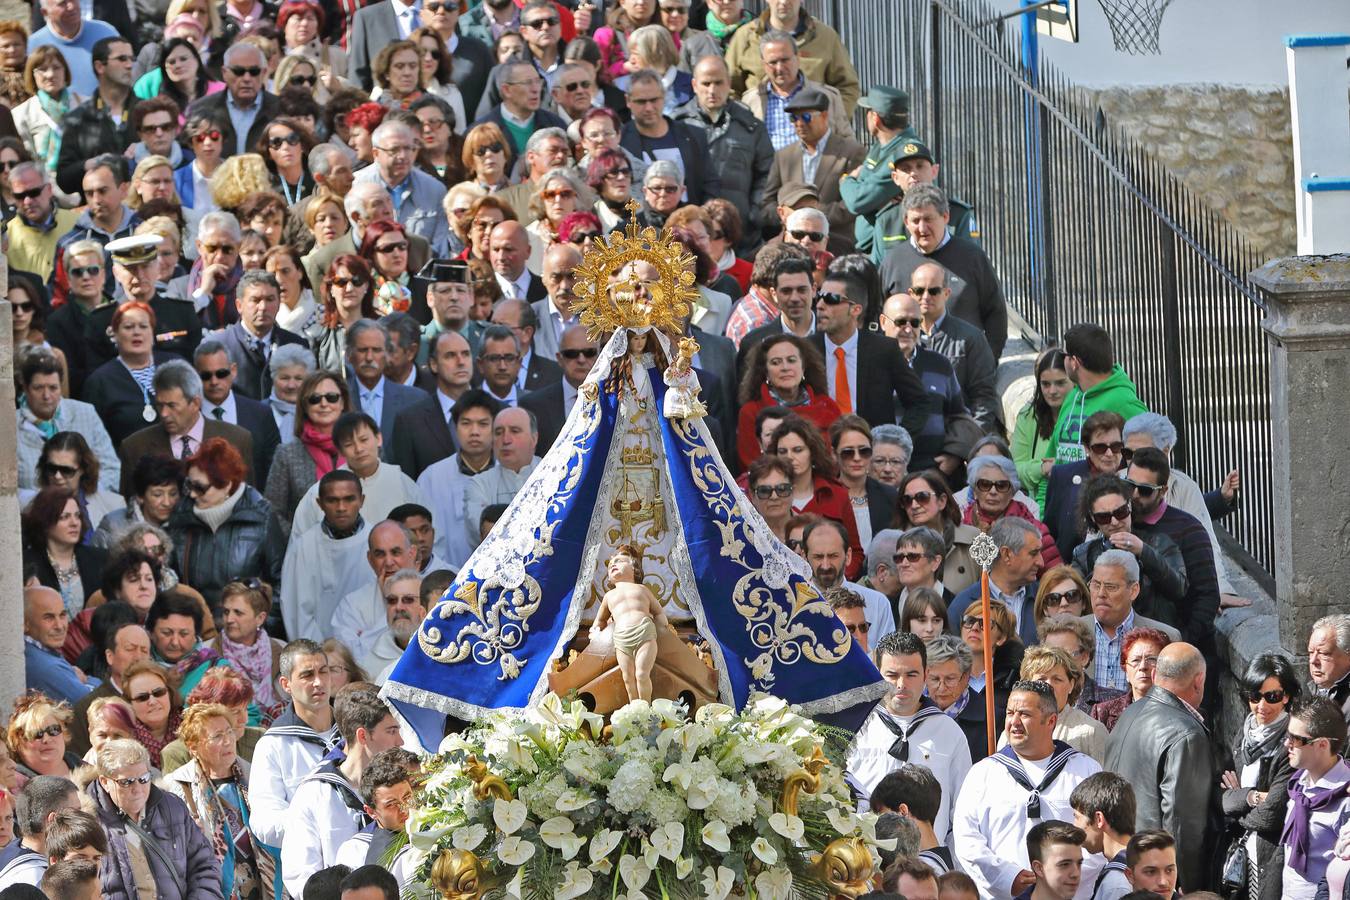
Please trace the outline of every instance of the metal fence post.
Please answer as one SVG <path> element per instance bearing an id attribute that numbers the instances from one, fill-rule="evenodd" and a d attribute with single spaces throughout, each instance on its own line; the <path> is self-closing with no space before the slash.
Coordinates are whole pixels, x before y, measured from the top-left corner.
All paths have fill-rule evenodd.
<path id="1" fill-rule="evenodd" d="M 943 10 L 939 2 L 934 0 L 930 4 L 930 56 L 931 60 L 929 93 L 930 99 L 928 114 L 932 132 L 928 136 L 930 149 L 936 160 L 943 160 L 942 122 L 944 118 L 942 107 L 943 100 L 942 87 L 942 53 L 941 30 Z"/>
<path id="2" fill-rule="evenodd" d="M 1044 312 L 1042 342 L 1046 345 L 1058 345 L 1060 338 L 1060 325 L 1057 293 L 1055 283 L 1053 226 L 1057 219 L 1053 214 L 1051 191 L 1053 181 L 1049 145 L 1049 130 L 1050 118 L 1047 108 L 1043 104 L 1039 109 L 1039 136 L 1038 147 L 1040 154 L 1040 200 L 1041 234 L 1043 253 L 1041 260 L 1041 296 Z"/>
<path id="3" fill-rule="evenodd" d="M 1166 375 L 1166 397 L 1168 417 L 1176 428 L 1178 436 L 1177 443 L 1172 452 L 1172 464 L 1183 471 L 1188 470 L 1187 418 L 1183 389 L 1180 306 L 1178 283 L 1178 267 L 1175 232 L 1167 223 L 1159 219 L 1158 228 L 1161 270 L 1161 283 L 1163 322 L 1164 371 Z"/>

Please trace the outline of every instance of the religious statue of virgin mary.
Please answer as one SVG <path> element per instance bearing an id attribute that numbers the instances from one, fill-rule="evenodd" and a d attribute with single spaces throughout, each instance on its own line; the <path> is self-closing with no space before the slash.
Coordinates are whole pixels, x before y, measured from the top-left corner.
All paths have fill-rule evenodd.
<path id="1" fill-rule="evenodd" d="M 531 707 L 550 691 L 597 611 L 606 589 L 605 562 L 621 544 L 641 549 L 642 583 L 659 599 L 670 623 L 701 649 L 708 666 L 708 698 L 742 709 L 752 692 L 775 694 L 818 720 L 852 729 L 887 690 L 875 667 L 811 584 L 808 565 L 778 540 L 738 486 L 708 432 L 692 360 L 699 349 L 684 328 L 696 295 L 693 258 L 667 234 L 632 226 L 591 248 L 577 272 L 578 316 L 603 347 L 556 442 L 425 620 L 381 691 L 429 749 L 438 746 L 449 716 L 464 720 Z M 663 636 L 658 658 L 666 654 L 672 637 Z"/>

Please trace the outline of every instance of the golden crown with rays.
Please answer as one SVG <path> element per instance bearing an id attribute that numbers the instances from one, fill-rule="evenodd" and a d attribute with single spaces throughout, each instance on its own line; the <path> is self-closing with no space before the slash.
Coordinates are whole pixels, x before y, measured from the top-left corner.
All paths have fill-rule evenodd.
<path id="1" fill-rule="evenodd" d="M 592 341 L 621 327 L 634 328 L 651 327 L 675 336 L 684 333 L 684 319 L 690 315 L 697 296 L 694 256 L 665 229 L 639 228 L 635 222 L 638 204 L 629 200 L 630 223 L 625 230 L 600 239 L 585 253 L 582 264 L 575 269 L 577 298 L 572 305 Z M 656 272 L 655 280 L 642 277 L 632 264 L 639 262 L 649 264 Z"/>

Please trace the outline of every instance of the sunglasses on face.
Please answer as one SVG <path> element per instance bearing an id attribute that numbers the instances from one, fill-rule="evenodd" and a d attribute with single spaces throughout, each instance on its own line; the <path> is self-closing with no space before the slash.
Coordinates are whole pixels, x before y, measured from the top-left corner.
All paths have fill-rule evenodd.
<path id="1" fill-rule="evenodd" d="M 27 199 L 39 199 L 47 188 L 46 184 L 38 187 L 25 191 L 18 191 L 14 192 L 14 197 L 19 201 Z"/>
<path id="2" fill-rule="evenodd" d="M 814 114 L 811 112 L 792 112 L 788 114 L 791 122 L 800 122 L 804 124 L 808 124 L 812 121 Z"/>
<path id="3" fill-rule="evenodd" d="M 562 85 L 563 92 L 571 92 L 582 89 L 589 90 L 592 88 L 592 82 L 588 80 L 566 83 Z"/>
<path id="4" fill-rule="evenodd" d="M 317 84 L 317 76 L 311 75 L 292 75 L 287 82 L 289 86 L 296 86 L 311 87 Z"/>
<path id="5" fill-rule="evenodd" d="M 1264 699 L 1268 703 L 1274 705 L 1282 703 L 1286 700 L 1287 694 L 1281 689 L 1277 689 L 1270 691 L 1247 691 L 1243 693 L 1244 699 L 1249 703 L 1254 704 Z"/>
<path id="6" fill-rule="evenodd" d="M 896 552 L 893 557 L 893 561 L 897 564 L 905 563 L 910 564 L 916 564 L 925 559 L 933 558 L 930 555 L 919 551 L 908 551 L 904 552 Z"/>
<path id="7" fill-rule="evenodd" d="M 168 688 L 162 685 L 147 692 L 134 695 L 129 698 L 132 703 L 144 703 L 152 698 L 161 699 L 168 695 Z"/>
<path id="8" fill-rule="evenodd" d="M 521 23 L 526 27 L 539 30 L 556 26 L 560 24 L 560 19 L 557 17 L 542 17 L 526 22 Z"/>
<path id="9" fill-rule="evenodd" d="M 983 621 L 980 617 L 974 616 L 964 616 L 961 621 L 961 628 L 973 630 L 977 629 L 983 630 Z"/>
<path id="10" fill-rule="evenodd" d="M 1131 510 L 1128 503 L 1122 505 L 1114 510 L 1092 513 L 1092 518 L 1095 524 L 1099 526 L 1107 526 L 1112 520 L 1124 522 L 1131 514 Z"/>
<path id="11" fill-rule="evenodd" d="M 1010 481 L 1006 479 L 1002 480 L 978 479 L 975 483 L 976 489 L 982 492 L 989 492 L 994 491 L 1000 493 L 1005 493 L 1012 490 L 1012 485 Z"/>
<path id="12" fill-rule="evenodd" d="M 192 139 L 194 143 L 204 143 L 208 141 L 218 142 L 222 140 L 222 132 L 216 129 L 197 133 L 193 135 Z"/>
<path id="13" fill-rule="evenodd" d="M 598 239 L 600 236 L 599 232 L 574 232 L 569 238 L 568 242 L 577 245 L 582 245 L 592 240 Z"/>
<path id="14" fill-rule="evenodd" d="M 841 459 L 854 459 L 867 460 L 871 458 L 873 452 L 872 447 L 864 445 L 856 447 L 846 447 L 839 450 L 839 455 Z"/>
<path id="15" fill-rule="evenodd" d="M 934 493 L 930 491 L 919 491 L 914 493 L 902 495 L 901 500 L 903 506 L 921 505 L 925 505 L 933 499 Z"/>
<path id="16" fill-rule="evenodd" d="M 1146 499 L 1150 498 L 1161 489 L 1158 486 L 1134 481 L 1130 479 L 1121 479 L 1127 484 L 1129 484 L 1140 497 Z"/>
<path id="17" fill-rule="evenodd" d="M 626 169 L 618 169 L 605 174 L 604 178 L 617 180 L 630 178 L 632 173 L 630 169 L 624 168 Z"/>
<path id="18" fill-rule="evenodd" d="M 453 10 L 457 7 L 444 3 L 438 2 L 425 2 L 423 6 L 424 11 L 434 14 L 447 10 Z"/>
<path id="19" fill-rule="evenodd" d="M 80 278 L 96 276 L 101 273 L 101 266 L 93 265 L 95 266 L 74 267 L 69 270 L 70 276 L 74 278 Z"/>
<path id="20" fill-rule="evenodd" d="M 773 485 L 758 485 L 753 488 L 753 492 L 756 498 L 766 500 L 776 496 L 780 498 L 785 498 L 791 495 L 792 491 L 792 486 L 789 482 Z"/>
<path id="21" fill-rule="evenodd" d="M 234 254 L 238 249 L 236 245 L 222 244 L 202 244 L 202 250 L 207 254 Z"/>
<path id="22" fill-rule="evenodd" d="M 493 143 L 477 148 L 474 152 L 475 156 L 481 158 L 491 154 L 504 153 L 504 148 L 502 144 L 498 143 Z"/>
<path id="23" fill-rule="evenodd" d="M 580 358 L 593 359 L 597 357 L 598 353 L 598 348 L 571 348 L 558 351 L 562 357 L 568 360 L 575 360 Z"/>
<path id="24" fill-rule="evenodd" d="M 926 294 L 935 297 L 941 295 L 945 288 L 941 287 L 912 287 L 908 289 L 908 293 L 913 297 L 920 298 Z"/>
<path id="25" fill-rule="evenodd" d="M 322 403 L 333 405 L 340 403 L 342 398 L 340 393 L 336 392 L 328 392 L 324 393 L 315 393 L 311 394 L 306 398 L 308 403 L 312 406 Z"/>
<path id="26" fill-rule="evenodd" d="M 1099 455 L 1105 455 L 1109 453 L 1119 455 L 1123 452 L 1124 448 L 1123 442 L 1117 441 L 1112 443 L 1102 442 L 1095 442 L 1089 445 L 1088 449 L 1094 454 Z"/>
<path id="27" fill-rule="evenodd" d="M 658 194 L 674 194 L 680 191 L 679 186 L 667 185 L 645 185 L 644 189 L 650 192 Z"/>
<path id="28" fill-rule="evenodd" d="M 366 283 L 365 279 L 357 277 L 334 277 L 331 282 L 333 286 L 341 288 L 354 287 L 359 288 L 364 287 Z"/>
<path id="29" fill-rule="evenodd" d="M 380 253 L 397 253 L 407 251 L 409 244 L 405 241 L 398 241 L 375 247 L 375 252 Z"/>
<path id="30" fill-rule="evenodd" d="M 1082 598 L 1082 594 L 1081 590 L 1075 587 L 1063 592 L 1053 592 L 1046 595 L 1047 606 L 1052 607 L 1057 607 L 1069 604 L 1076 604 L 1081 602 Z"/>
<path id="31" fill-rule="evenodd" d="M 20 312 L 29 313 L 34 311 L 36 305 L 31 301 L 11 302 L 13 309 Z"/>
<path id="32" fill-rule="evenodd" d="M 825 240 L 826 236 L 824 233 L 816 231 L 790 230 L 789 233 L 795 240 L 800 241 L 809 240 L 813 242 L 820 242 Z"/>
<path id="33" fill-rule="evenodd" d="M 158 123 L 154 124 L 144 123 L 140 127 L 139 131 L 142 133 L 151 133 L 170 132 L 174 130 L 174 125 L 171 123 Z"/>
<path id="34" fill-rule="evenodd" d="M 40 740 L 47 737 L 55 737 L 63 733 L 64 728 L 61 724 L 57 723 L 35 731 L 30 739 L 34 741 Z"/>
<path id="35" fill-rule="evenodd" d="M 826 293 L 824 292 L 817 295 L 817 302 L 832 306 L 843 305 L 852 302 L 847 296 L 836 293 Z"/>
<path id="36" fill-rule="evenodd" d="M 274 136 L 269 138 L 268 143 L 269 149 L 280 149 L 283 145 L 297 146 L 301 141 L 299 134 L 292 132 L 284 136 Z"/>
<path id="37" fill-rule="evenodd" d="M 152 775 L 148 772 L 139 776 L 126 778 L 120 778 L 112 779 L 115 784 L 123 788 L 128 788 L 134 785 L 146 785 L 150 783 L 152 779 Z"/>
<path id="38" fill-rule="evenodd" d="M 921 317 L 889 317 L 891 322 L 897 327 L 906 326 L 912 329 L 918 329 L 922 323 Z"/>
<path id="39" fill-rule="evenodd" d="M 231 373 L 229 368 L 221 368 L 223 369 L 199 371 L 199 375 L 203 381 L 220 380 L 225 380 L 229 378 Z"/>
<path id="40" fill-rule="evenodd" d="M 557 190 L 551 190 L 543 192 L 541 196 L 544 200 L 551 201 L 555 201 L 568 198 L 575 199 L 577 195 L 575 191 L 568 189 L 567 190 L 559 189 Z"/>
<path id="41" fill-rule="evenodd" d="M 1286 742 L 1293 746 L 1303 747 L 1319 739 L 1311 736 L 1297 734 L 1291 731 L 1287 731 L 1285 738 Z"/>
<path id="42" fill-rule="evenodd" d="M 256 78 L 262 74 L 263 69 L 260 67 L 228 66 L 227 68 L 235 77 L 244 77 L 246 76 Z"/>
<path id="43" fill-rule="evenodd" d="M 208 483 L 194 481 L 189 479 L 184 481 L 184 491 L 190 495 L 200 495 L 204 494 L 210 490 L 211 485 Z"/>
<path id="44" fill-rule="evenodd" d="M 870 623 L 865 621 L 857 624 L 846 624 L 846 627 L 850 634 L 860 634 L 865 635 L 869 633 L 870 629 Z"/>
<path id="45" fill-rule="evenodd" d="M 48 475 L 56 475 L 68 479 L 75 477 L 80 472 L 79 468 L 48 462 L 42 462 L 42 470 Z"/>

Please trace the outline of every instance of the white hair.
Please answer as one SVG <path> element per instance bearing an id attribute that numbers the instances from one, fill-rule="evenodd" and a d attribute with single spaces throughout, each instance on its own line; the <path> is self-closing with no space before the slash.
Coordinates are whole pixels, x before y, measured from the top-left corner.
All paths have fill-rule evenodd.
<path id="1" fill-rule="evenodd" d="M 1168 454 L 1176 444 L 1178 434 L 1174 425 L 1166 416 L 1152 412 L 1145 412 L 1132 417 L 1126 422 L 1122 432 L 1122 440 L 1127 440 L 1135 434 L 1147 434 L 1151 439 L 1155 448 Z"/>
<path id="2" fill-rule="evenodd" d="M 364 182 L 357 182 L 343 199 L 344 210 L 349 220 L 353 220 L 353 213 L 358 213 L 364 218 L 367 214 L 366 207 L 369 202 L 381 193 L 388 194 L 386 190 L 375 182 L 368 181 Z"/>
<path id="3" fill-rule="evenodd" d="M 1096 558 L 1093 569 L 1104 566 L 1121 568 L 1127 582 L 1131 584 L 1138 584 L 1141 576 L 1137 558 L 1128 551 L 1114 548 L 1105 551 Z"/>
<path id="4" fill-rule="evenodd" d="M 208 233 L 220 231 L 228 235 L 233 241 L 238 242 L 241 238 L 241 229 L 239 221 L 232 213 L 222 210 L 215 210 L 204 215 L 200 221 L 197 232 L 199 241 Z"/>
<path id="5" fill-rule="evenodd" d="M 794 210 L 788 217 L 787 226 L 789 230 L 796 228 L 806 228 L 815 225 L 819 231 L 828 237 L 829 233 L 829 219 L 820 209 L 809 207 Z"/>

